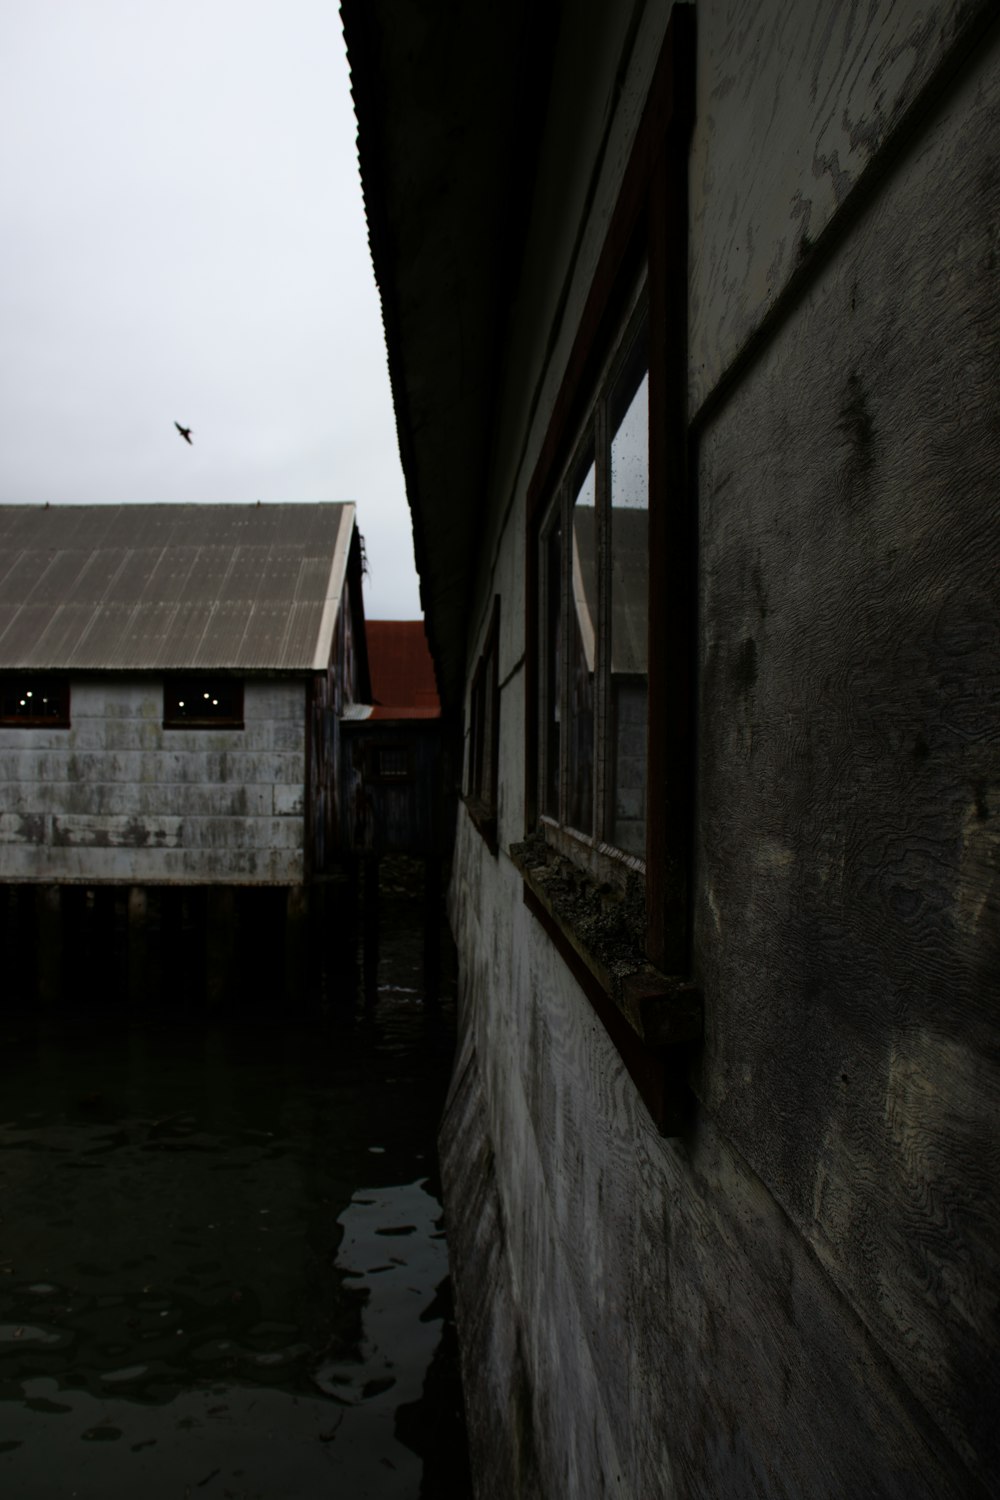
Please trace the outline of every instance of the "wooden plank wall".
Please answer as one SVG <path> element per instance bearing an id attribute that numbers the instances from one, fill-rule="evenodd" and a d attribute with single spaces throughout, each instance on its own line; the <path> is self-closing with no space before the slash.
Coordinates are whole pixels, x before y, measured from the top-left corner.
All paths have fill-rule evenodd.
<path id="1" fill-rule="evenodd" d="M 522 902 L 520 882 L 504 851 L 521 832 L 522 684 L 523 477 L 539 447 L 587 278 L 546 262 L 545 235 L 531 242 L 497 453 L 518 456 L 497 473 L 479 615 L 501 593 L 501 849 L 495 859 L 461 813 L 450 907 L 462 964 L 465 1053 L 441 1139 L 468 1378 L 481 1394 L 519 1391 L 516 1412 L 498 1403 L 478 1480 L 478 1500 L 508 1495 L 513 1451 L 530 1451 L 539 1494 L 588 1496 L 966 1498 L 994 1493 L 997 1470 L 995 1320 L 1000 1236 L 995 997 L 1000 972 L 997 807 L 998 329 L 1000 40 L 986 4 L 843 6 L 710 0 L 698 5 L 698 111 L 692 162 L 690 418 L 700 526 L 699 719 L 696 963 L 706 1002 L 707 1041 L 693 1082 L 699 1102 L 690 1135 L 673 1143 L 657 1137 L 604 1030 Z M 592 263 L 614 193 L 600 173 L 587 217 L 548 240 Z M 479 1197 L 461 1189 L 467 1141 L 487 1181 Z M 476 1214 L 484 1194 L 504 1252 L 488 1252 Z M 516 1327 L 503 1340 L 482 1310 L 491 1300 Z M 559 220 L 558 182 L 549 179 L 544 216 Z M 631 110 L 630 71 L 618 98 Z"/>
<path id="2" fill-rule="evenodd" d="M 998 774 L 995 733 L 1000 639 L 997 593 L 1000 517 L 994 490 L 999 436 L 1000 282 L 998 278 L 1000 51 L 995 44 L 930 119 L 908 155 L 702 434 L 699 476 L 702 535 L 701 869 L 698 947 L 709 997 L 709 1037 L 702 1073 L 705 1102 L 763 1178 L 912 1389 L 984 1482 L 1000 1461 L 992 1412 L 1000 1397 L 988 1330 L 999 1274 L 995 1184 L 1000 1174 L 999 1079 L 991 1048 L 1000 953 Z"/>
<path id="3" fill-rule="evenodd" d="M 300 680 L 245 682 L 243 730 L 163 730 L 161 680 L 74 679 L 69 730 L 0 729 L 0 879 L 10 881 L 144 883 L 301 883 L 303 876 L 305 767 L 305 685 Z"/>

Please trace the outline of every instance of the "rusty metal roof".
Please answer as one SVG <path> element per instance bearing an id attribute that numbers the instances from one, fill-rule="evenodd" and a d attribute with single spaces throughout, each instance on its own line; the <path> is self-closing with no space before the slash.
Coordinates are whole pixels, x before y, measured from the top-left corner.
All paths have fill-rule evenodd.
<path id="1" fill-rule="evenodd" d="M 390 621 L 366 621 L 369 663 L 373 700 L 378 710 L 377 717 L 387 717 L 390 709 L 393 716 L 438 716 L 440 708 L 434 668 L 422 621 Z"/>
<path id="2" fill-rule="evenodd" d="M 314 670 L 327 666 L 337 610 L 344 584 L 355 513 L 353 503 L 320 504 L 56 506 L 0 506 L 0 669 L 175 669 Z"/>

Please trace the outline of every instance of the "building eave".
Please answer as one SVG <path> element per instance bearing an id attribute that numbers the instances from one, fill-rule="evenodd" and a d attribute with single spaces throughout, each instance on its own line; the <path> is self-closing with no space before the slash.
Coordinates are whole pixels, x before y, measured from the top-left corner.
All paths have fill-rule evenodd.
<path id="1" fill-rule="evenodd" d="M 373 265 L 380 294 L 401 459 L 412 518 L 414 546 L 428 637 L 446 710 L 462 701 L 469 611 L 488 480 L 495 404 L 510 301 L 515 292 L 533 180 L 534 151 L 558 8 L 517 1 L 507 6 L 446 9 L 423 0 L 343 0 L 341 8 L 357 116 L 359 159 Z"/>

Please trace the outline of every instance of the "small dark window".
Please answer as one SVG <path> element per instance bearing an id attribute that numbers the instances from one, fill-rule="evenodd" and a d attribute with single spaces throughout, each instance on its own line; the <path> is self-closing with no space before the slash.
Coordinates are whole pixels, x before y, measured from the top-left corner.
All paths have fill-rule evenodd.
<path id="1" fill-rule="evenodd" d="M 378 778 L 383 781 L 400 781 L 409 779 L 411 772 L 411 755 L 409 746 L 391 746 L 377 749 L 376 768 Z"/>
<path id="2" fill-rule="evenodd" d="M 164 710 L 163 723 L 165 728 L 243 728 L 243 682 L 237 679 L 205 678 L 170 679 L 164 685 Z"/>
<path id="3" fill-rule="evenodd" d="M 68 679 L 50 677 L 45 674 L 0 677 L 0 727 L 47 727 L 68 728 L 70 724 L 70 689 Z"/>

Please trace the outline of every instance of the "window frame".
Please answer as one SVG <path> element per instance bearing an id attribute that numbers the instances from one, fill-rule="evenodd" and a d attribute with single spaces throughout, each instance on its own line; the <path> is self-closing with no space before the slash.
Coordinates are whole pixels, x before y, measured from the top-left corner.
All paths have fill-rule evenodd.
<path id="1" fill-rule="evenodd" d="M 244 682 L 242 678 L 208 673 L 201 675 L 170 675 L 163 680 L 163 708 L 162 727 L 166 730 L 202 731 L 209 730 L 232 730 L 241 731 L 245 729 L 244 705 Z M 179 703 L 182 694 L 186 697 L 212 690 L 213 686 L 233 696 L 232 712 L 210 716 L 181 715 L 171 709 Z"/>
<path id="2" fill-rule="evenodd" d="M 374 783 L 387 786 L 406 786 L 414 780 L 414 755 L 412 742 L 408 741 L 386 740 L 370 745 L 368 749 L 369 760 L 368 769 L 369 779 Z M 386 769 L 394 758 L 399 760 L 399 769 Z"/>
<path id="3" fill-rule="evenodd" d="M 526 669 L 525 802 L 527 840 L 539 837 L 590 874 L 594 883 L 607 880 L 622 889 L 631 876 L 643 876 L 645 919 L 644 959 L 663 981 L 644 983 L 642 1014 L 666 1015 L 658 1001 L 665 995 L 690 997 L 691 937 L 690 901 L 694 804 L 693 704 L 697 579 L 695 498 L 687 464 L 687 156 L 693 113 L 694 19 L 691 6 L 674 6 L 670 22 L 529 487 L 526 522 Z M 540 653 L 543 641 L 540 541 L 565 475 L 571 472 L 580 437 L 592 420 L 596 395 L 610 385 L 643 275 L 648 323 L 649 543 L 646 759 L 646 845 L 641 859 L 594 840 L 582 840 L 544 816 L 541 799 L 543 713 Z M 648 1044 L 632 1013 L 622 1035 L 620 1021 L 629 1007 L 578 938 L 540 901 L 538 884 L 524 865 L 525 900 L 546 924 L 565 959 L 591 997 L 637 1081 L 646 1067 Z M 645 1029 L 646 1038 L 670 1033 L 669 1018 Z M 678 1023 L 675 1035 L 690 1038 L 692 1023 Z M 600 687 L 599 716 L 607 711 L 607 689 Z M 602 618 L 598 626 L 607 638 L 608 622 Z"/>
<path id="4" fill-rule="evenodd" d="M 549 582 L 546 573 L 546 548 L 557 527 L 563 538 L 560 587 L 561 641 L 560 683 L 559 808 L 555 815 L 546 808 L 549 749 L 546 726 L 537 734 L 538 780 L 536 788 L 537 820 L 555 846 L 603 880 L 618 881 L 622 869 L 645 874 L 645 856 L 627 850 L 611 838 L 613 787 L 611 773 L 613 761 L 611 587 L 613 504 L 610 477 L 612 439 L 611 410 L 622 377 L 642 343 L 649 340 L 645 270 L 628 301 L 623 322 L 601 372 L 585 418 L 547 506 L 543 508 L 537 531 L 539 674 L 543 654 L 548 650 Z M 576 592 L 574 574 L 575 542 L 574 511 L 590 471 L 594 473 L 595 522 L 594 665 L 592 696 L 592 784 L 588 828 L 572 818 L 574 736 L 572 722 L 575 634 L 573 628 Z M 540 726 L 548 724 L 546 686 L 543 682 L 538 710 Z"/>
<path id="5" fill-rule="evenodd" d="M 71 690 L 69 677 L 63 674 L 51 674 L 47 672 L 21 673 L 0 673 L 0 728 L 39 729 L 69 729 L 71 725 Z M 28 696 L 43 692 L 47 696 L 57 699 L 57 712 L 45 715 L 15 714 L 4 712 L 4 704 L 8 698 L 24 694 Z"/>
<path id="6" fill-rule="evenodd" d="M 470 684 L 468 750 L 465 803 L 473 823 L 495 857 L 498 851 L 499 741 L 500 696 L 499 657 L 500 596 L 495 595 L 482 650 Z"/>

